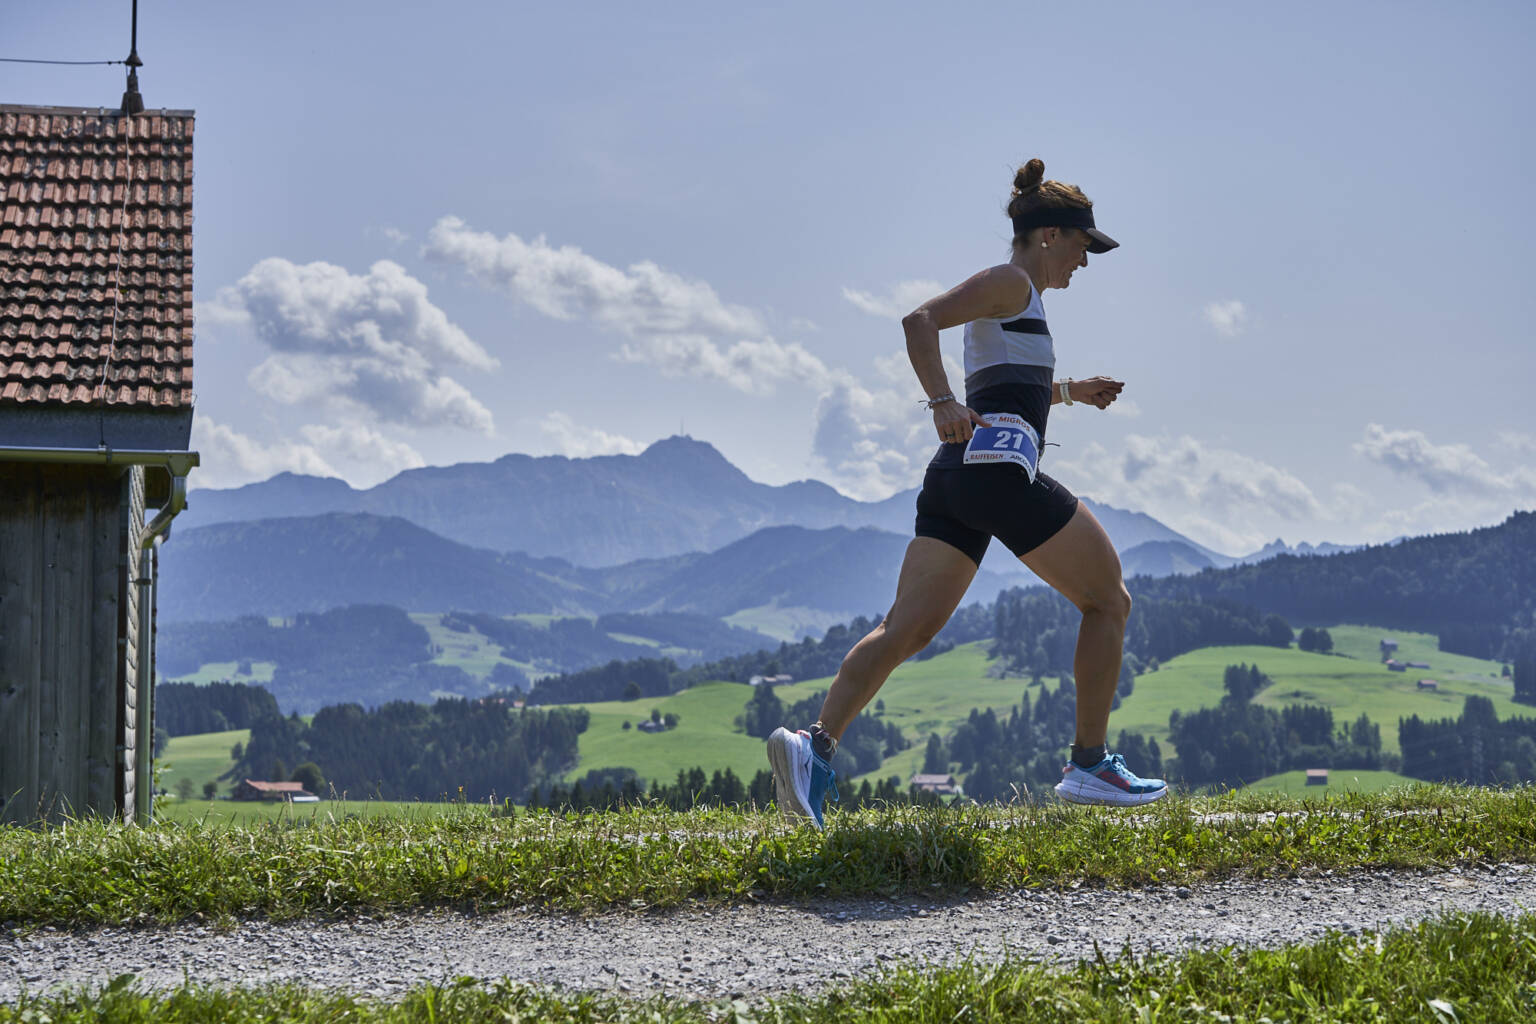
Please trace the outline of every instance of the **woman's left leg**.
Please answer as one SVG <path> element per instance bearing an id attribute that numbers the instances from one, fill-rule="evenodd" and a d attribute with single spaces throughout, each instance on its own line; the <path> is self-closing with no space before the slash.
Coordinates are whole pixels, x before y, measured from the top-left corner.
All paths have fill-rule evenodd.
<path id="1" fill-rule="evenodd" d="M 1021 556 L 1021 561 L 1047 583 L 1070 600 L 1083 613 L 1074 659 L 1077 745 L 1092 748 L 1106 742 L 1109 717 L 1120 673 L 1125 627 L 1132 602 L 1123 582 L 1120 560 L 1106 533 L 1086 505 L 1079 502 L 1068 524 L 1040 546 Z"/>

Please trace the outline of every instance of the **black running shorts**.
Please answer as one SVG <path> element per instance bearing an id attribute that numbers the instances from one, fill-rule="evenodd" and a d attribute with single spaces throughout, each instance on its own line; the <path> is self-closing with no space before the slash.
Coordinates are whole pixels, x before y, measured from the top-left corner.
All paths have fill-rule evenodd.
<path id="1" fill-rule="evenodd" d="M 1076 509 L 1078 499 L 1066 488 L 1042 472 L 1032 484 L 1023 470 L 1014 464 L 974 464 L 952 469 L 929 467 L 916 503 L 916 537 L 933 537 L 961 550 L 979 565 L 992 537 L 1000 539 L 1015 556 L 1022 556 L 1044 543 L 1068 524 Z"/>

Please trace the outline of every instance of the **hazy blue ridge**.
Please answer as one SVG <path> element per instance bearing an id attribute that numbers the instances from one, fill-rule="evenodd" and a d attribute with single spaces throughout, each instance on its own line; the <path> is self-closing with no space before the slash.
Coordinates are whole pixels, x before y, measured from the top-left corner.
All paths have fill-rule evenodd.
<path id="1" fill-rule="evenodd" d="M 885 610 L 891 602 L 908 538 L 876 529 L 774 527 L 710 552 L 638 561 L 607 569 L 582 568 L 561 560 L 477 549 L 448 540 L 398 517 L 334 513 L 318 516 L 222 524 L 182 531 L 162 551 L 160 615 L 164 621 L 217 620 L 249 615 L 278 616 L 364 603 L 386 604 L 412 611 L 467 610 L 501 615 L 521 613 L 690 612 L 716 617 L 767 605 L 804 607 L 845 617 Z M 1027 581 L 1020 570 L 1011 567 L 1011 575 L 982 569 L 968 599 L 991 600 L 999 590 Z M 1009 568 L 1011 559 L 995 558 Z"/>
<path id="2" fill-rule="evenodd" d="M 227 490 L 195 490 L 177 526 L 187 529 L 219 523 L 342 512 L 401 517 L 444 538 L 472 547 L 561 558 L 575 566 L 603 567 L 719 549 L 771 526 L 875 528 L 910 537 L 915 513 L 915 489 L 878 502 L 857 502 L 819 481 L 805 480 L 778 486 L 754 482 L 710 444 L 681 436 L 657 442 L 640 454 L 583 458 L 510 454 L 493 462 L 410 469 L 372 488 L 355 490 L 339 480 L 284 473 L 262 482 Z M 1178 541 L 1204 553 L 1215 565 L 1232 564 L 1234 558 L 1202 547 L 1149 516 L 1089 502 L 1118 548 L 1123 551 L 1149 541 Z M 991 561 L 1013 560 L 999 548 Z"/>

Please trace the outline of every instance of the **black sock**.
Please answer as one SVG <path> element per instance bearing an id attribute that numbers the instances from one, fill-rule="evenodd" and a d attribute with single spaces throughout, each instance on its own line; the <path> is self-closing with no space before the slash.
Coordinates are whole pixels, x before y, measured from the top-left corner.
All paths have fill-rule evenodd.
<path id="1" fill-rule="evenodd" d="M 819 721 L 810 727 L 809 732 L 811 739 L 814 753 L 825 761 L 830 761 L 836 751 L 837 741 L 826 731 Z"/>
<path id="2" fill-rule="evenodd" d="M 1071 746 L 1071 761 L 1080 768 L 1088 769 L 1097 766 L 1107 755 L 1107 744 L 1101 744 L 1091 747 L 1083 747 L 1075 743 Z"/>

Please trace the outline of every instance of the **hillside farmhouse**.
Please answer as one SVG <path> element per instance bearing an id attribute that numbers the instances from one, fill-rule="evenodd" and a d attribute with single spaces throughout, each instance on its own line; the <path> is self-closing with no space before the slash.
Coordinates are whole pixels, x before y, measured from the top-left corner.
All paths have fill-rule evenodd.
<path id="1" fill-rule="evenodd" d="M 295 781 L 285 782 L 274 782 L 245 779 L 237 785 L 232 794 L 232 799 L 246 801 L 254 800 L 275 801 L 285 801 L 299 803 L 318 802 L 318 797 L 304 789 L 303 784 Z"/>
<path id="2" fill-rule="evenodd" d="M 0 105 L 0 530 L 0 821 L 27 822 L 91 813 L 147 821 L 151 806 L 152 708 L 157 550 L 185 501 L 187 478 L 199 456 L 188 449 L 192 422 L 192 113 Z"/>
<path id="3" fill-rule="evenodd" d="M 910 777 L 909 785 L 917 789 L 943 796 L 956 796 L 962 793 L 961 787 L 952 774 L 915 773 Z"/>

